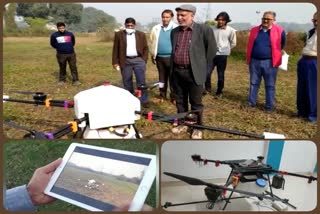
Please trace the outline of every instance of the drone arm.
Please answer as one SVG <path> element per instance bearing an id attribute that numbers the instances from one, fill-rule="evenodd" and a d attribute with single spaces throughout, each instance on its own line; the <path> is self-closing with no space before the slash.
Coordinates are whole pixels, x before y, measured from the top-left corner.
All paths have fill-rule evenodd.
<path id="1" fill-rule="evenodd" d="M 230 163 L 226 161 L 214 160 L 200 158 L 202 157 L 199 155 L 195 155 L 197 154 L 191 156 L 191 157 L 193 161 L 198 162 L 203 162 L 205 166 L 208 162 L 215 163 L 216 168 L 217 167 L 221 164 L 225 164 L 230 166 L 231 163 Z"/>
<path id="2" fill-rule="evenodd" d="M 279 173 L 284 175 L 288 175 L 297 177 L 304 178 L 308 179 L 308 183 L 312 183 L 310 182 L 315 181 L 317 180 L 317 177 L 312 176 L 308 176 L 295 173 L 285 172 L 287 171 L 281 171 L 273 170 L 273 172 Z"/>
<path id="3" fill-rule="evenodd" d="M 70 133 L 76 133 L 78 130 L 78 125 L 84 121 L 85 121 L 89 118 L 85 117 L 83 117 L 83 118 L 75 120 L 75 121 L 68 122 L 68 124 L 64 126 L 63 126 L 53 133 L 48 133 L 46 134 L 48 139 L 54 139 L 59 138 Z"/>
<path id="4" fill-rule="evenodd" d="M 264 139 L 264 137 L 265 136 L 256 134 L 244 132 L 238 130 L 234 130 L 230 129 L 222 128 L 207 126 L 196 124 L 192 124 L 184 123 L 184 125 L 194 128 L 199 129 L 205 129 L 207 130 L 221 132 L 231 134 L 243 136 L 254 138 L 260 139 Z"/>
<path id="5" fill-rule="evenodd" d="M 50 99 L 40 100 L 33 100 L 31 101 L 27 100 L 23 100 L 8 98 L 3 98 L 3 101 L 10 102 L 14 102 L 28 104 L 41 105 L 45 105 L 47 107 L 53 107 L 51 106 L 58 107 L 70 108 L 74 107 L 74 105 L 73 101 L 61 100 L 54 100 Z"/>

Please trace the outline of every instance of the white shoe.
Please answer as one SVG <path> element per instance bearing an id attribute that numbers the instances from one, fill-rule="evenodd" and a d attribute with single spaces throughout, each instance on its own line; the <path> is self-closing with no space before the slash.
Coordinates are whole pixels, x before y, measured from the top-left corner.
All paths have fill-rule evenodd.
<path id="1" fill-rule="evenodd" d="M 179 125 L 179 126 L 174 127 L 171 129 L 172 133 L 177 134 L 184 132 L 187 132 L 188 128 L 188 127 L 183 125 Z"/>
<path id="2" fill-rule="evenodd" d="M 199 129 L 194 129 L 191 136 L 192 139 L 202 139 L 202 131 L 198 130 Z"/>

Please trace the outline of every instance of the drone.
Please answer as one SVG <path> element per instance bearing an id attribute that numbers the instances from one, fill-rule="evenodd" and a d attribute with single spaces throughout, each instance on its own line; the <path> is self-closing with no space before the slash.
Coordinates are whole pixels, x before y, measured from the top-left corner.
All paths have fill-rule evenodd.
<path id="1" fill-rule="evenodd" d="M 206 209 L 213 209 L 215 204 L 219 202 L 226 202 L 221 210 L 225 210 L 230 201 L 236 199 L 252 197 L 258 198 L 260 200 L 268 199 L 274 202 L 277 201 L 296 209 L 298 208 L 290 203 L 289 204 L 289 199 L 283 199 L 273 193 L 270 175 L 271 174 L 277 173 L 281 175 L 288 175 L 308 179 L 308 183 L 310 183 L 317 180 L 317 177 L 304 175 L 282 171 L 275 170 L 269 165 L 262 162 L 264 158 L 263 156 L 258 156 L 257 160 L 251 159 L 229 160 L 222 161 L 218 160 L 213 160 L 201 158 L 201 156 L 196 154 L 191 156 L 192 160 L 197 163 L 204 165 L 208 165 L 210 163 L 214 163 L 216 167 L 223 165 L 227 165 L 232 169 L 224 185 L 220 185 L 209 183 L 199 179 L 185 176 L 168 172 L 164 172 L 165 175 L 172 177 L 185 182 L 191 185 L 195 185 L 206 186 L 204 190 L 207 200 L 182 203 L 175 203 L 167 202 L 161 207 L 165 208 L 177 206 L 202 203 L 206 203 Z M 233 197 L 233 193 L 238 193 L 242 196 L 237 197 Z M 226 195 L 226 192 L 230 192 L 229 196 Z M 269 185 L 269 192 L 267 189 Z M 229 187 L 231 184 L 232 188 Z"/>
<path id="2" fill-rule="evenodd" d="M 57 107 L 67 109 L 74 108 L 75 119 L 62 126 L 56 130 L 47 133 L 41 132 L 24 127 L 9 121 L 4 121 L 4 125 L 30 132 L 23 137 L 34 139 L 57 139 L 73 132 L 75 138 L 92 139 L 137 139 L 142 138 L 142 134 L 138 130 L 134 122 L 138 120 L 142 117 L 146 118 L 149 121 L 156 121 L 169 123 L 176 127 L 179 124 L 187 126 L 191 129 L 198 129 L 214 131 L 260 139 L 266 138 L 271 133 L 266 132 L 262 135 L 224 128 L 201 125 L 197 124 L 197 116 L 196 111 L 185 112 L 172 115 L 167 115 L 156 113 L 152 111 L 142 111 L 139 98 L 144 91 L 159 87 L 160 83 L 157 82 L 141 85 L 135 89 L 135 95 L 120 87 L 113 85 L 109 82 L 104 82 L 102 85 L 81 91 L 75 95 L 73 100 L 55 100 L 50 98 L 43 92 L 13 91 L 10 92 L 27 95 L 31 95 L 33 99 L 29 100 L 14 99 L 7 95 L 3 95 L 3 102 L 13 102 L 17 103 L 30 104 L 38 106 L 42 105 L 48 108 Z"/>

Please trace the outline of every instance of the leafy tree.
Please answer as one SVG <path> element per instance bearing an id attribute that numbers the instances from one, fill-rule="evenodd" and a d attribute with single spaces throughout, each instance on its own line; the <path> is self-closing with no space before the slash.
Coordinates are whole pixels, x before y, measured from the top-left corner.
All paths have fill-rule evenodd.
<path id="1" fill-rule="evenodd" d="M 215 26 L 216 25 L 216 21 L 214 20 L 206 20 L 204 24 L 208 26 Z"/>
<path id="2" fill-rule="evenodd" d="M 5 11 L 4 18 L 5 27 L 6 31 L 13 31 L 17 29 L 17 26 L 14 20 L 14 18 L 16 7 L 16 3 L 10 3 L 8 7 L 7 11 Z"/>
<path id="3" fill-rule="evenodd" d="M 31 17 L 35 18 L 37 17 L 42 18 L 46 18 L 48 17 L 50 8 L 49 10 L 47 3 L 17 3 L 17 10 L 16 8 L 17 15 L 27 17 Z"/>
<path id="4" fill-rule="evenodd" d="M 32 17 L 47 18 L 49 14 L 49 9 L 46 3 L 34 3 L 32 6 L 32 10 L 31 8 L 32 13 Z"/>
<path id="5" fill-rule="evenodd" d="M 98 29 L 103 28 L 113 29 L 116 25 L 116 21 L 114 17 L 107 14 L 103 11 L 92 7 L 86 7 L 88 8 L 84 8 L 82 14 L 81 18 L 81 22 L 79 24 L 71 25 L 70 28 L 71 29 L 75 31 L 90 32 L 96 32 Z"/>
<path id="6" fill-rule="evenodd" d="M 50 6 L 50 15 L 55 18 L 54 19 L 56 22 L 61 21 L 62 21 L 68 24 L 75 24 L 80 22 L 82 14 L 83 6 L 82 4 L 74 3 L 51 3 Z"/>
<path id="7" fill-rule="evenodd" d="M 34 3 L 17 3 L 17 6 L 16 11 L 18 16 L 32 17 L 33 13 L 32 8 Z"/>

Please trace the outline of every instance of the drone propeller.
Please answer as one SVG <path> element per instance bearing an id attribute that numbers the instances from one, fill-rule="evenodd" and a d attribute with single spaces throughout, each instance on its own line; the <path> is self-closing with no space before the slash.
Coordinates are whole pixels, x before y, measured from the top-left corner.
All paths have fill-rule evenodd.
<path id="1" fill-rule="evenodd" d="M 44 133 L 33 130 L 27 128 L 16 124 L 10 121 L 3 121 L 4 124 L 11 127 L 22 130 L 29 132 L 29 134 L 24 135 L 24 138 L 39 139 L 47 139 L 46 135 Z"/>
<path id="2" fill-rule="evenodd" d="M 138 90 L 145 90 L 152 89 L 156 87 L 159 87 L 160 88 L 163 83 L 159 82 L 153 82 L 149 83 L 143 84 L 137 87 Z"/>
<path id="3" fill-rule="evenodd" d="M 26 95 L 32 95 L 38 93 L 43 93 L 41 92 L 33 92 L 25 91 L 13 90 L 8 91 L 11 93 L 23 94 Z"/>
<path id="4" fill-rule="evenodd" d="M 45 93 L 41 92 L 36 92 L 22 91 L 16 90 L 12 90 L 8 92 L 14 93 L 28 95 L 32 95 L 34 100 L 35 101 L 42 102 L 46 100 L 47 96 Z M 10 98 L 5 98 L 8 99 Z"/>
<path id="5" fill-rule="evenodd" d="M 161 118 L 155 120 L 160 121 L 171 121 L 177 119 L 182 119 L 186 117 L 190 114 L 196 113 L 201 111 L 199 110 L 192 110 L 194 111 L 184 112 L 183 112 L 172 115 L 165 116 Z"/>
<path id="6" fill-rule="evenodd" d="M 264 195 L 262 194 L 258 194 L 250 192 L 239 190 L 234 189 L 223 186 L 215 185 L 217 184 L 208 183 L 199 179 L 194 178 L 190 177 L 184 176 L 177 174 L 166 172 L 164 172 L 164 174 L 175 178 L 185 182 L 191 185 L 202 185 L 207 186 L 214 189 L 218 189 L 230 191 L 235 192 L 246 195 L 254 197 L 256 197 L 261 200 L 264 199 L 268 199 L 274 201 L 280 201 L 284 203 L 288 203 L 288 199 L 281 199 L 269 196 Z"/>

